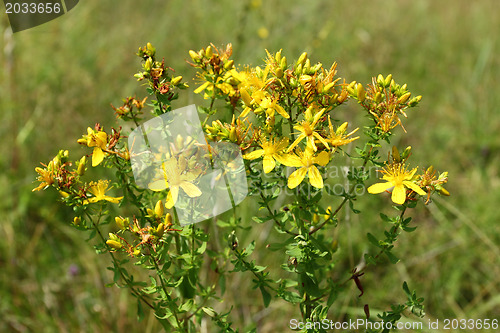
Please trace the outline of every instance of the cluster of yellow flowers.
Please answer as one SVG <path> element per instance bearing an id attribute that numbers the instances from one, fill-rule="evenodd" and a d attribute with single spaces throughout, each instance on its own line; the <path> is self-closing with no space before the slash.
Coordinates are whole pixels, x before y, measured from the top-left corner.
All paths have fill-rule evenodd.
<path id="1" fill-rule="evenodd" d="M 245 153 L 244 158 L 251 160 L 262 159 L 264 173 L 272 172 L 278 165 L 297 168 L 288 178 L 288 187 L 294 189 L 307 178 L 311 186 L 321 189 L 324 185 L 322 173 L 317 168 L 327 166 L 341 146 L 348 144 L 360 137 L 354 135 L 358 128 L 348 132 L 348 122 L 339 122 L 333 110 L 350 98 L 356 99 L 372 118 L 378 133 L 387 134 L 398 125 L 404 129 L 400 116 L 406 117 L 406 110 L 419 104 L 421 96 L 411 97 L 406 84 L 398 85 L 390 74 L 385 77 L 380 75 L 365 87 L 355 81 L 348 83 L 336 76 L 336 62 L 327 71 L 321 63 L 312 64 L 306 52 L 290 67 L 281 50 L 274 54 L 267 53 L 264 66 L 237 68 L 231 59 L 232 47 L 229 43 L 223 50 L 212 45 L 198 51 L 189 51 L 194 67 L 199 68 L 198 77 L 202 82 L 194 93 L 204 93 L 204 98 L 213 100 L 222 99 L 232 106 L 233 119 L 230 125 L 217 120 L 206 126 L 207 137 L 216 141 L 229 141 L 239 144 Z M 403 161 L 393 162 L 386 164 L 382 172 L 387 183 L 377 184 L 368 189 L 370 193 L 379 193 L 393 187 L 392 200 L 400 205 L 406 201 L 407 195 L 405 188 L 420 195 L 430 194 L 431 190 L 438 190 L 443 193 L 441 185 L 447 181 L 446 176 L 440 177 L 441 181 L 430 186 L 431 181 L 419 181 L 430 177 L 416 174 L 417 168 L 408 171 Z M 420 186 L 426 188 L 428 192 L 423 191 Z"/>
<path id="2" fill-rule="evenodd" d="M 256 149 L 245 153 L 244 158 L 251 160 L 262 158 L 264 172 L 268 173 L 275 169 L 277 162 L 285 166 L 298 168 L 288 177 L 288 186 L 295 189 L 307 176 L 311 185 L 318 188 L 323 188 L 323 178 L 315 165 L 324 166 L 331 160 L 336 149 L 359 138 L 352 136 L 358 129 L 347 133 L 348 122 L 334 126 L 329 112 L 348 99 L 348 85 L 336 76 L 336 62 L 326 71 L 320 63 L 312 65 L 306 53 L 302 54 L 292 69 L 288 68 L 287 60 L 280 51 L 272 56 L 268 51 L 265 68 L 255 67 L 238 70 L 231 59 L 232 49 L 230 44 L 223 50 L 218 50 L 213 45 L 197 52 L 189 51 L 194 66 L 202 70 L 197 75 L 203 82 L 195 92 L 204 94 L 207 99 L 226 99 L 234 108 L 234 114 L 237 118 L 228 129 L 225 136 L 222 130 L 225 126 L 217 120 L 205 128 L 209 137 L 228 140 L 237 143 L 245 150 Z M 261 124 L 251 130 L 251 124 L 256 122 Z M 284 131 L 286 123 L 290 124 L 288 132 Z M 290 145 L 289 136 L 294 140 Z M 242 107 L 238 115 L 237 108 Z"/>

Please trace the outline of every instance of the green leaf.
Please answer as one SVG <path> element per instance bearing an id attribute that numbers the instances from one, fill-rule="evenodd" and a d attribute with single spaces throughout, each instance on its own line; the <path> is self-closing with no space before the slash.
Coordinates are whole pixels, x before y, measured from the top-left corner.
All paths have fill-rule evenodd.
<path id="1" fill-rule="evenodd" d="M 377 247 L 381 247 L 381 246 L 379 242 L 371 233 L 367 233 L 367 237 L 370 242 L 371 243 Z"/>
<path id="2" fill-rule="evenodd" d="M 397 258 L 393 253 L 389 251 L 386 251 L 384 252 L 389 259 L 392 264 L 395 264 L 399 262 L 399 258 Z"/>
<path id="3" fill-rule="evenodd" d="M 139 297 L 137 300 L 137 319 L 140 323 L 143 320 L 145 315 L 143 309 L 142 305 L 142 301 Z"/>
<path id="4" fill-rule="evenodd" d="M 272 297 L 271 296 L 267 290 L 261 285 L 259 288 L 262 294 L 264 305 L 267 308 L 269 305 Z"/>

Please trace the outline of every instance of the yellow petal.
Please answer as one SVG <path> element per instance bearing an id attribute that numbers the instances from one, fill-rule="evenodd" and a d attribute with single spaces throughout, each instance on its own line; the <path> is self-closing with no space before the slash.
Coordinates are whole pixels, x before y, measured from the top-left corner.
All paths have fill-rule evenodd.
<path id="1" fill-rule="evenodd" d="M 265 173 L 267 173 L 271 172 L 274 168 L 276 164 L 274 158 L 268 155 L 265 155 L 263 159 L 263 168 Z"/>
<path id="2" fill-rule="evenodd" d="M 92 166 L 94 167 L 100 164 L 103 160 L 105 155 L 101 148 L 97 147 L 95 147 L 93 151 L 92 158 Z"/>
<path id="3" fill-rule="evenodd" d="M 392 192 L 392 196 L 391 197 L 392 201 L 398 204 L 404 204 L 404 203 L 406 199 L 406 192 L 405 188 L 402 184 L 400 185 L 395 186 Z"/>
<path id="4" fill-rule="evenodd" d="M 277 104 L 276 104 L 274 109 L 282 116 L 287 119 L 289 119 L 289 115 L 288 114 L 284 109 L 284 108 Z"/>
<path id="5" fill-rule="evenodd" d="M 329 148 L 329 146 L 326 140 L 320 135 L 316 132 L 313 132 L 313 136 L 317 138 L 326 148 Z"/>
<path id="6" fill-rule="evenodd" d="M 194 92 L 196 94 L 200 93 L 201 92 L 205 89 L 210 85 L 210 82 L 205 82 L 204 84 L 197 88 Z"/>
<path id="7" fill-rule="evenodd" d="M 179 191 L 179 187 L 177 186 L 171 186 L 169 194 L 171 195 L 172 207 L 177 202 L 178 198 Z M 168 196 L 167 199 L 168 200 L 169 200 Z"/>
<path id="8" fill-rule="evenodd" d="M 372 194 L 376 194 L 381 193 L 394 186 L 393 185 L 391 182 L 386 182 L 384 183 L 377 183 L 370 186 L 367 190 L 368 192 Z"/>
<path id="9" fill-rule="evenodd" d="M 173 199 L 172 194 L 170 191 L 167 196 L 167 197 L 166 201 L 165 206 L 167 209 L 171 209 L 174 205 L 175 203 Z"/>
<path id="10" fill-rule="evenodd" d="M 245 89 L 240 89 L 240 94 L 243 101 L 246 106 L 249 107 L 251 104 L 252 99 L 248 93 Z"/>
<path id="11" fill-rule="evenodd" d="M 407 187 L 414 191 L 420 195 L 425 195 L 428 194 L 424 191 L 417 185 L 409 181 L 403 181 L 403 184 Z"/>
<path id="12" fill-rule="evenodd" d="M 317 188 L 323 188 L 323 181 L 322 177 L 317 168 L 313 165 L 309 167 L 309 172 L 308 174 L 311 185 Z"/>
<path id="13" fill-rule="evenodd" d="M 244 159 L 248 159 L 251 160 L 259 158 L 263 156 L 265 152 L 263 149 L 258 149 L 254 151 L 244 155 L 243 156 Z"/>
<path id="14" fill-rule="evenodd" d="M 299 136 L 292 144 L 287 150 L 287 152 L 288 152 L 292 151 L 295 146 L 297 146 L 297 145 L 302 139 L 306 137 L 306 136 L 304 133 L 300 135 Z"/>
<path id="15" fill-rule="evenodd" d="M 153 191 L 162 191 L 168 188 L 168 183 L 166 180 L 162 179 L 151 182 L 151 183 L 148 184 L 148 188 Z"/>
<path id="16" fill-rule="evenodd" d="M 317 155 L 313 160 L 313 162 L 322 166 L 324 166 L 328 164 L 330 155 L 329 154 L 327 151 L 323 151 Z"/>
<path id="17" fill-rule="evenodd" d="M 104 199 L 107 201 L 114 203 L 118 203 L 123 199 L 123 195 L 122 197 L 116 197 L 104 196 Z"/>
<path id="18" fill-rule="evenodd" d="M 200 189 L 195 185 L 191 183 L 187 182 L 182 182 L 180 185 L 180 186 L 188 196 L 192 198 L 195 197 L 199 197 L 202 193 Z"/>
<path id="19" fill-rule="evenodd" d="M 300 158 L 295 155 L 291 154 L 274 154 L 273 157 L 280 163 L 286 166 L 293 167 L 302 167 L 303 165 Z"/>
<path id="20" fill-rule="evenodd" d="M 291 174 L 288 179 L 288 187 L 292 189 L 298 186 L 303 180 L 306 174 L 307 170 L 307 168 L 303 167 L 299 169 L 298 169 Z"/>

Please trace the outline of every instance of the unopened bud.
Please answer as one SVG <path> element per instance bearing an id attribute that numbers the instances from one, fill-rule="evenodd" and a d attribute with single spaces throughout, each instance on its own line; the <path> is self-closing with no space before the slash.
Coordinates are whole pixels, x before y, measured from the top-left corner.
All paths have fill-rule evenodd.
<path id="1" fill-rule="evenodd" d="M 129 225 L 129 221 L 127 217 L 127 219 L 125 219 L 121 217 L 115 217 L 115 222 L 120 229 L 122 230 L 126 230 Z"/>
<path id="2" fill-rule="evenodd" d="M 86 163 L 86 156 L 83 156 L 80 160 L 78 165 L 77 172 L 79 176 L 80 176 L 84 175 L 85 171 Z"/>
<path id="3" fill-rule="evenodd" d="M 411 92 L 408 92 L 406 93 L 400 97 L 399 98 L 397 102 L 399 104 L 403 104 L 407 102 L 411 95 Z"/>
<path id="4" fill-rule="evenodd" d="M 155 232 L 156 236 L 160 238 L 162 237 L 164 233 L 165 227 L 163 223 L 160 223 L 157 228 Z"/>
<path id="5" fill-rule="evenodd" d="M 374 98 L 374 100 L 376 103 L 380 103 L 381 102 L 383 97 L 381 93 L 379 92 L 377 92 Z"/>
<path id="6" fill-rule="evenodd" d="M 229 70 L 231 70 L 233 68 L 234 64 L 234 60 L 231 60 L 227 61 L 224 65 L 224 69 Z"/>
<path id="7" fill-rule="evenodd" d="M 329 83 L 323 87 L 323 93 L 328 93 L 335 84 L 335 82 L 331 82 Z"/>
<path id="8" fill-rule="evenodd" d="M 401 158 L 404 160 L 406 160 L 409 156 L 411 152 L 411 146 L 407 146 L 401 155 Z"/>
<path id="9" fill-rule="evenodd" d="M 286 70 L 287 66 L 287 61 L 286 57 L 282 57 L 280 63 L 280 67 L 283 71 Z"/>
<path id="10" fill-rule="evenodd" d="M 276 77 L 281 78 L 283 75 L 283 70 L 279 67 L 277 68 L 275 74 L 276 72 Z"/>
<path id="11" fill-rule="evenodd" d="M 276 51 L 275 58 L 276 62 L 279 63 L 280 63 L 281 59 L 281 57 L 282 49 L 280 49 L 277 53 Z"/>
<path id="12" fill-rule="evenodd" d="M 197 62 L 201 59 L 200 55 L 196 52 L 192 50 L 190 50 L 189 53 L 190 56 L 193 61 Z"/>
<path id="13" fill-rule="evenodd" d="M 124 246 L 118 241 L 112 240 L 107 240 L 106 243 L 108 246 L 114 249 L 120 249 Z"/>
<path id="14" fill-rule="evenodd" d="M 366 94 L 364 89 L 362 85 L 363 84 L 358 83 L 356 86 L 356 95 L 359 102 L 363 102 L 365 100 Z"/>
<path id="15" fill-rule="evenodd" d="M 171 84 L 175 86 L 176 85 L 182 80 L 182 76 L 178 76 L 173 78 L 172 77 Z"/>
<path id="16" fill-rule="evenodd" d="M 448 192 L 445 188 L 440 188 L 439 191 L 439 193 L 445 196 L 450 196 L 449 190 Z"/>
<path id="17" fill-rule="evenodd" d="M 385 81 L 383 76 L 381 75 L 383 74 L 379 74 L 377 77 L 377 84 L 382 87 L 384 86 L 384 81 Z"/>
<path id="18" fill-rule="evenodd" d="M 75 226 L 79 226 L 81 222 L 81 218 L 79 217 L 74 217 L 73 222 L 73 223 Z"/>
<path id="19" fill-rule="evenodd" d="M 149 57 L 148 58 L 144 64 L 143 66 L 144 70 L 148 71 L 149 72 L 151 70 L 152 66 L 152 59 L 153 58 Z"/>
<path id="20" fill-rule="evenodd" d="M 205 51 L 206 56 L 207 58 L 211 58 L 213 54 L 213 51 L 211 46 L 208 46 Z"/>
<path id="21" fill-rule="evenodd" d="M 391 83 L 392 79 L 392 74 L 390 74 L 385 78 L 384 83 L 384 87 L 389 87 Z"/>
<path id="22" fill-rule="evenodd" d="M 419 96 L 417 96 L 411 99 L 408 104 L 409 104 L 410 107 L 414 107 L 415 106 L 421 101 L 422 97 L 420 94 Z"/>
<path id="23" fill-rule="evenodd" d="M 228 240 L 228 245 L 230 249 L 235 250 L 238 246 L 238 239 L 235 234 L 235 233 L 234 229 L 229 235 Z"/>
<path id="24" fill-rule="evenodd" d="M 167 213 L 164 220 L 165 224 L 168 226 L 172 225 L 172 217 L 170 213 Z"/>
<path id="25" fill-rule="evenodd" d="M 348 91 L 346 90 L 342 90 L 342 91 L 338 98 L 338 102 L 341 103 L 342 103 L 347 99 L 348 95 Z"/>
<path id="26" fill-rule="evenodd" d="M 237 141 L 236 128 L 237 127 L 232 127 L 229 134 L 229 139 L 231 142 L 235 142 Z"/>
<path id="27" fill-rule="evenodd" d="M 304 61 L 305 62 L 307 58 L 307 52 L 303 52 L 297 61 L 296 65 L 298 66 L 299 65 L 303 65 Z"/>

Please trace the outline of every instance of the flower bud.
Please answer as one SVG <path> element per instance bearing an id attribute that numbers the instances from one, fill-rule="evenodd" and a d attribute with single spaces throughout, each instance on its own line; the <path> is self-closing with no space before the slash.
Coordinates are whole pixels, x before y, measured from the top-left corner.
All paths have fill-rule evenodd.
<path id="1" fill-rule="evenodd" d="M 283 71 L 279 66 L 276 70 L 276 77 L 281 78 L 283 75 Z"/>
<path id="2" fill-rule="evenodd" d="M 81 218 L 79 217 L 74 217 L 73 222 L 73 223 L 75 226 L 79 226 L 81 222 Z"/>
<path id="3" fill-rule="evenodd" d="M 189 54 L 191 58 L 194 62 L 199 62 L 200 58 L 201 59 L 200 55 L 196 52 L 192 50 L 191 51 L 190 49 Z"/>
<path id="4" fill-rule="evenodd" d="M 146 46 L 146 50 L 147 50 L 149 55 L 154 57 L 156 50 L 152 45 L 152 44 L 148 42 Z"/>
<path id="5" fill-rule="evenodd" d="M 392 74 L 390 74 L 385 78 L 384 83 L 384 87 L 389 87 L 391 83 L 392 79 Z"/>
<path id="6" fill-rule="evenodd" d="M 212 58 L 213 52 L 212 47 L 210 46 L 208 46 L 205 51 L 205 54 L 207 58 Z"/>
<path id="7" fill-rule="evenodd" d="M 163 236 L 165 229 L 164 224 L 162 223 L 160 223 L 154 233 L 155 233 L 155 235 L 159 238 L 161 238 Z"/>
<path id="8" fill-rule="evenodd" d="M 154 211 L 156 216 L 160 217 L 163 216 L 164 211 L 164 207 L 161 200 L 158 200 L 155 206 L 155 210 Z"/>
<path id="9" fill-rule="evenodd" d="M 80 160 L 78 165 L 77 172 L 79 176 L 80 176 L 84 175 L 85 171 L 86 163 L 86 156 L 83 156 Z"/>
<path id="10" fill-rule="evenodd" d="M 307 57 L 307 52 L 303 52 L 299 58 L 296 63 L 297 66 L 302 65 L 306 61 Z"/>
<path id="11" fill-rule="evenodd" d="M 276 51 L 275 58 L 275 59 L 278 64 L 281 60 L 281 57 L 282 49 L 280 49 L 277 53 Z"/>
<path id="12" fill-rule="evenodd" d="M 323 87 L 323 88 L 322 92 L 324 93 L 328 93 L 335 84 L 335 82 L 331 82 L 329 83 Z"/>
<path id="13" fill-rule="evenodd" d="M 170 213 L 167 213 L 164 220 L 165 224 L 168 226 L 172 225 L 172 217 Z"/>
<path id="14" fill-rule="evenodd" d="M 144 64 L 143 66 L 144 70 L 149 72 L 151 70 L 152 66 L 152 59 L 153 58 L 149 57 L 148 58 Z"/>
<path id="15" fill-rule="evenodd" d="M 287 61 L 286 57 L 282 57 L 280 63 L 280 67 L 283 71 L 286 70 L 287 66 Z"/>
<path id="16" fill-rule="evenodd" d="M 235 142 L 237 141 L 236 128 L 237 127 L 232 127 L 229 134 L 229 139 L 231 142 Z"/>
<path id="17" fill-rule="evenodd" d="M 182 79 L 182 76 L 178 76 L 173 78 L 172 77 L 171 84 L 175 86 L 175 85 L 179 84 Z"/>
<path id="18" fill-rule="evenodd" d="M 117 250 L 122 248 L 123 246 L 119 241 L 111 240 L 112 239 L 108 240 L 107 239 L 106 243 L 108 246 L 114 249 L 118 249 Z"/>
<path id="19" fill-rule="evenodd" d="M 411 95 L 411 92 L 408 92 L 406 93 L 400 97 L 399 98 L 397 102 L 398 104 L 402 104 L 406 103 Z"/>
<path id="20" fill-rule="evenodd" d="M 309 73 L 311 69 L 310 59 L 306 59 L 303 69 L 304 74 L 305 73 Z"/>
<path id="21" fill-rule="evenodd" d="M 415 106 L 421 101 L 422 97 L 420 94 L 419 96 L 417 96 L 411 99 L 408 104 L 409 104 L 410 107 L 414 107 Z"/>
<path id="22" fill-rule="evenodd" d="M 448 192 L 445 188 L 440 188 L 439 191 L 439 193 L 445 196 L 450 196 L 449 190 Z"/>
<path id="23" fill-rule="evenodd" d="M 129 224 L 129 218 L 125 219 L 121 217 L 115 217 L 115 222 L 120 229 L 122 230 L 126 230 L 128 228 Z"/>
<path id="24" fill-rule="evenodd" d="M 365 100 L 366 94 L 364 89 L 362 85 L 363 84 L 358 83 L 356 86 L 356 95 L 359 102 L 363 102 Z"/>
<path id="25" fill-rule="evenodd" d="M 374 98 L 374 100 L 376 103 L 380 103 L 381 102 L 383 97 L 381 93 L 379 92 L 377 92 Z"/>
<path id="26" fill-rule="evenodd" d="M 70 196 L 69 193 L 68 193 L 64 191 L 59 191 L 60 195 L 64 198 L 68 198 Z"/>
<path id="27" fill-rule="evenodd" d="M 409 156 L 411 152 L 411 146 L 407 146 L 401 155 L 401 158 L 404 160 L 406 160 Z"/>
<path id="28" fill-rule="evenodd" d="M 233 68 L 234 64 L 234 60 L 231 60 L 227 61 L 224 65 L 224 69 L 229 70 L 231 70 Z"/>
<path id="29" fill-rule="evenodd" d="M 377 84 L 382 87 L 384 86 L 384 81 L 385 81 L 383 76 L 381 75 L 383 74 L 379 74 L 377 77 Z"/>

